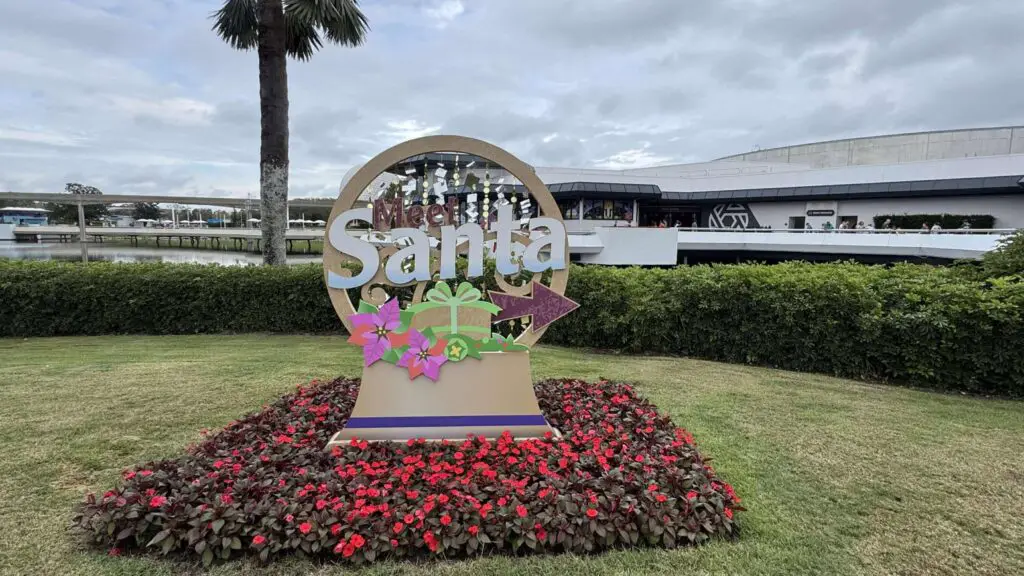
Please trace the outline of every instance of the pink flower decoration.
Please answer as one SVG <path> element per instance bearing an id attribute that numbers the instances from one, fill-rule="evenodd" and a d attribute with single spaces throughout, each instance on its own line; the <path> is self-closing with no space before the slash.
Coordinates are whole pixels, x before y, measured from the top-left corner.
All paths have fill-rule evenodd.
<path id="1" fill-rule="evenodd" d="M 408 367 L 410 379 L 414 379 L 421 374 L 425 375 L 434 382 L 438 379 L 440 366 L 448 361 L 444 353 L 444 349 L 447 343 L 444 339 L 438 339 L 435 345 L 431 346 L 428 338 L 417 330 L 410 330 L 409 335 L 409 347 L 396 364 L 401 367 Z"/>
<path id="2" fill-rule="evenodd" d="M 392 298 L 381 306 L 377 312 L 350 315 L 349 320 L 353 325 L 352 334 L 348 341 L 363 346 L 365 366 L 370 366 L 381 358 L 393 346 L 389 337 L 400 325 L 400 311 L 397 299 Z"/>

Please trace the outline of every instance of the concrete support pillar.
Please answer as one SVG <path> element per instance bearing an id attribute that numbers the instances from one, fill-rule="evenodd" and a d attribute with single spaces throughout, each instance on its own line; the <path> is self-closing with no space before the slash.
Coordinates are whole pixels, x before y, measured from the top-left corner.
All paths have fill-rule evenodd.
<path id="1" fill-rule="evenodd" d="M 88 253 L 86 233 L 86 222 L 83 202 L 79 201 L 78 206 L 79 238 L 80 242 L 82 263 L 88 262 Z"/>

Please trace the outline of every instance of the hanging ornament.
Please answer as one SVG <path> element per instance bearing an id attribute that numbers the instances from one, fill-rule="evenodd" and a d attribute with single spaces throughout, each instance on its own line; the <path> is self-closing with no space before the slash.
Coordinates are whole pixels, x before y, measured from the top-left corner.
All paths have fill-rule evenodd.
<path id="1" fill-rule="evenodd" d="M 528 194 L 529 193 L 524 193 L 523 199 L 520 203 L 520 227 L 528 226 L 531 214 L 532 207 L 532 203 Z"/>
<path id="2" fill-rule="evenodd" d="M 439 205 L 444 203 L 444 195 L 448 189 L 446 179 L 447 171 L 445 168 L 443 163 L 438 163 L 438 167 L 435 172 L 435 178 L 433 191 Z"/>

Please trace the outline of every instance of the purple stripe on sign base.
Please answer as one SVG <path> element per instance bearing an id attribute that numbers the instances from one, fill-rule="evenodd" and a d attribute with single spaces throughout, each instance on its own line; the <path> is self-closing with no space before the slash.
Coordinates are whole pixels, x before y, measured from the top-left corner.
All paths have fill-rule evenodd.
<path id="1" fill-rule="evenodd" d="M 400 428 L 476 426 L 525 426 L 534 425 L 543 426 L 548 424 L 542 415 L 473 415 L 471 416 L 424 416 L 402 417 L 354 417 L 349 419 L 346 428 Z"/>

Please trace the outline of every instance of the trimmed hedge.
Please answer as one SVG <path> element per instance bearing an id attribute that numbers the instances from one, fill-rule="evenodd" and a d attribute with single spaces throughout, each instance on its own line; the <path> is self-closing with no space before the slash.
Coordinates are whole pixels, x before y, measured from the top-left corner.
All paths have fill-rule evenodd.
<path id="1" fill-rule="evenodd" d="M 775 265 L 698 266 L 663 269 L 572 267 L 567 294 L 581 303 L 583 309 L 555 323 L 544 338 L 547 343 L 639 353 L 663 353 L 902 383 L 929 388 L 1024 396 L 1024 285 L 1008 278 L 975 283 L 954 269 L 909 265 L 886 267 L 851 264 L 788 263 Z M 329 302 L 319 265 L 288 267 L 226 267 L 195 265 L 21 262 L 0 262 L 0 336 L 37 336 L 122 333 L 172 334 L 202 332 L 321 332 L 342 329 Z"/>
<path id="2" fill-rule="evenodd" d="M 944 229 L 960 229 L 964 221 L 968 222 L 972 229 L 993 229 L 995 225 L 995 218 L 991 215 L 966 215 L 944 214 L 903 214 L 881 215 L 873 217 L 875 229 L 882 229 L 886 220 L 891 219 L 892 228 L 909 230 L 920 229 L 925 222 L 930 227 L 937 223 Z"/>

